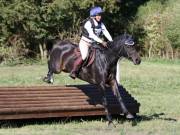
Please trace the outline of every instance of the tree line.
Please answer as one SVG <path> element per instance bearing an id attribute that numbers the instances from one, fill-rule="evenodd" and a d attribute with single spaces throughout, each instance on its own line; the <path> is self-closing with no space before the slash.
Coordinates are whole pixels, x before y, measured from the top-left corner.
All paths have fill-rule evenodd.
<path id="1" fill-rule="evenodd" d="M 73 42 L 78 43 L 81 31 L 80 26 L 81 22 L 88 17 L 90 8 L 97 5 L 101 6 L 104 10 L 103 21 L 113 37 L 117 36 L 126 32 L 133 35 L 142 56 L 150 57 L 179 58 L 180 46 L 180 4 L 180 0 L 90 0 L 20 0 L 0 0 L 0 62 L 7 61 L 18 60 L 26 58 L 39 58 L 43 59 L 47 57 L 46 44 L 47 40 L 52 40 L 58 38 L 62 40 L 68 39 Z"/>

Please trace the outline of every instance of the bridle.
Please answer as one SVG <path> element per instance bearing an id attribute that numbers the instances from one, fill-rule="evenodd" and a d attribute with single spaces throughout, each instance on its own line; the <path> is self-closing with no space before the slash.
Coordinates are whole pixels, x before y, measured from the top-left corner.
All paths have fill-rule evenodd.
<path id="1" fill-rule="evenodd" d="M 121 59 L 122 56 L 120 56 L 121 53 L 120 52 L 124 49 L 125 49 L 127 54 L 128 58 L 130 58 L 130 55 L 126 48 L 124 47 L 125 45 L 129 46 L 133 46 L 134 45 L 134 41 L 132 39 L 130 40 L 125 39 L 124 41 L 123 39 L 124 45 L 123 43 L 123 47 L 121 47 L 121 51 L 120 49 L 119 54 L 113 54 L 116 56 Z M 110 50 L 111 52 L 115 52 L 110 48 L 107 49 Z M 129 41 L 129 42 L 128 43 L 128 41 Z"/>

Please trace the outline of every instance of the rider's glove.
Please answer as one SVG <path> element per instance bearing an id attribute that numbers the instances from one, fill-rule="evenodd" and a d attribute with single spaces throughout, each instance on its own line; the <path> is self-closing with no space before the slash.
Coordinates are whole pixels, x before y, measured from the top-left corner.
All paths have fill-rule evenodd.
<path id="1" fill-rule="evenodd" d="M 103 47 L 108 48 L 107 42 L 103 41 L 102 43 Z"/>

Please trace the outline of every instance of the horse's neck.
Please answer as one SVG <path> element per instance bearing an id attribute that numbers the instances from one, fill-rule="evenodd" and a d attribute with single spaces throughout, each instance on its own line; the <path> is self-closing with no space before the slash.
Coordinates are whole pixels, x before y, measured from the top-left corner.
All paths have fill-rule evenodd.
<path id="1" fill-rule="evenodd" d="M 114 49 L 108 48 L 104 53 L 105 57 L 109 64 L 109 65 L 113 65 L 113 64 L 117 63 L 117 62 L 119 58 L 117 54 L 116 56 L 116 51 L 112 50 Z"/>
<path id="2" fill-rule="evenodd" d="M 117 46 L 117 42 L 114 42 L 110 44 L 108 49 L 105 51 L 107 59 L 108 59 L 112 62 L 110 63 L 116 63 L 117 62 L 119 58 L 123 56 L 122 52 L 123 50 L 123 46 L 119 45 L 120 46 Z"/>

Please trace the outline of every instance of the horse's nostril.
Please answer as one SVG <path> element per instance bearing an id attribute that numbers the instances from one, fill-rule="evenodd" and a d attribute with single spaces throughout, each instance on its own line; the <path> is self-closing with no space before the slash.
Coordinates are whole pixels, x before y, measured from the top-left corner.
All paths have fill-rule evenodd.
<path id="1" fill-rule="evenodd" d="M 136 63 L 139 64 L 141 63 L 141 60 L 140 59 L 136 59 Z"/>

